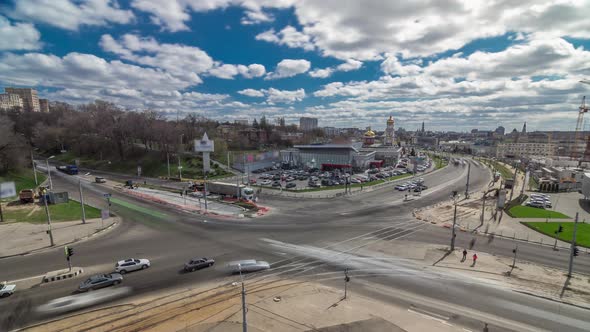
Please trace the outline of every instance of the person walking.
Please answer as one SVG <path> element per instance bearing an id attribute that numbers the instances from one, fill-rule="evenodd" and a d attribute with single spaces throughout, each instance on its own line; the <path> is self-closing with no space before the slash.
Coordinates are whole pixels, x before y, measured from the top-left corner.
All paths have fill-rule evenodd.
<path id="1" fill-rule="evenodd" d="M 472 266 L 475 266 L 476 262 L 476 261 L 478 257 L 476 253 L 474 253 L 473 256 L 473 262 Z"/>
<path id="2" fill-rule="evenodd" d="M 464 249 L 462 253 L 463 255 L 461 262 L 462 262 L 466 261 L 467 253 L 468 253 L 466 249 Z"/>

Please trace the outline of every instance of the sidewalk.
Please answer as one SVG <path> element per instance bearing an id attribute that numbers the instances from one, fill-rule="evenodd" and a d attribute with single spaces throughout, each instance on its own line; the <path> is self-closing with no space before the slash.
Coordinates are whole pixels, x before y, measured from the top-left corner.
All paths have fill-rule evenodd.
<path id="1" fill-rule="evenodd" d="M 121 222 L 118 217 L 111 217 L 103 222 L 101 218 L 93 219 L 88 219 L 84 225 L 81 221 L 56 222 L 52 223 L 52 230 L 55 246 L 51 247 L 46 224 L 35 224 L 24 222 L 18 222 L 3 224 L 0 225 L 0 259 L 9 256 L 22 255 L 49 248 L 53 248 L 71 243 L 80 241 L 99 234 L 104 234 L 105 231 L 111 230 Z"/>

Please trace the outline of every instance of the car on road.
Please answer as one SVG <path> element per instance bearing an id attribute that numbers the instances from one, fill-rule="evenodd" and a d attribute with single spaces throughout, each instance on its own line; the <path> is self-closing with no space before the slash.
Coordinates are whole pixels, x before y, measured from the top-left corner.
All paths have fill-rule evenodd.
<path id="1" fill-rule="evenodd" d="M 82 292 L 94 290 L 99 289 L 105 287 L 116 285 L 121 283 L 123 279 L 122 275 L 118 273 L 112 273 L 110 274 L 106 274 L 94 275 L 87 279 L 79 285 L 78 290 Z"/>
<path id="2" fill-rule="evenodd" d="M 215 262 L 214 259 L 204 257 L 202 258 L 194 258 L 189 261 L 189 262 L 185 263 L 184 268 L 185 271 L 190 272 L 204 268 L 213 266 Z"/>
<path id="3" fill-rule="evenodd" d="M 0 298 L 7 297 L 13 294 L 16 287 L 17 286 L 13 284 L 9 284 L 3 283 L 1 284 L 0 285 Z"/>
<path id="4" fill-rule="evenodd" d="M 232 274 L 243 272 L 247 273 L 248 272 L 254 272 L 269 269 L 271 265 L 267 262 L 253 259 L 249 259 L 247 260 L 243 260 L 231 262 L 227 264 L 227 269 L 228 267 L 229 272 L 234 273 Z"/>
<path id="5" fill-rule="evenodd" d="M 147 259 L 138 259 L 131 258 L 123 260 L 122 260 L 116 263 L 115 268 L 115 272 L 123 274 L 127 273 L 132 271 L 145 269 L 149 267 L 150 267 L 150 261 Z"/>
<path id="6" fill-rule="evenodd" d="M 424 185 L 417 185 L 414 189 L 413 191 L 416 192 L 424 191 L 424 190 L 428 189 L 428 187 Z"/>
<path id="7" fill-rule="evenodd" d="M 106 182 L 105 178 L 101 177 L 95 177 L 95 183 L 106 183 Z"/>
<path id="8" fill-rule="evenodd" d="M 297 186 L 296 183 L 292 182 L 288 182 L 290 183 L 287 183 L 286 188 L 290 189 L 291 188 L 295 188 Z"/>
<path id="9" fill-rule="evenodd" d="M 395 189 L 401 191 L 407 190 L 407 185 L 402 185 L 404 184 L 395 186 Z"/>

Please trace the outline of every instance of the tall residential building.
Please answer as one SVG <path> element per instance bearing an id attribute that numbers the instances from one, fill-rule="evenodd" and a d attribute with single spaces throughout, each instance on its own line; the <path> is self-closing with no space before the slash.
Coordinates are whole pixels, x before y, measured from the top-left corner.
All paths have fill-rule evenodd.
<path id="1" fill-rule="evenodd" d="M 505 128 L 502 126 L 500 126 L 496 128 L 495 131 L 496 134 L 501 135 L 503 136 L 505 133 Z"/>
<path id="2" fill-rule="evenodd" d="M 14 108 L 19 108 L 22 110 L 23 106 L 23 102 L 20 96 L 15 94 L 3 93 L 5 94 L 0 94 L 0 109 L 5 110 L 10 110 Z"/>
<path id="3" fill-rule="evenodd" d="M 49 111 L 49 103 L 48 99 L 39 99 L 40 111 L 43 112 L 48 113 Z"/>
<path id="4" fill-rule="evenodd" d="M 318 120 L 317 118 L 305 117 L 301 117 L 300 120 L 300 130 L 305 131 L 310 131 L 314 129 L 318 128 Z"/>
<path id="5" fill-rule="evenodd" d="M 27 88 L 5 88 L 5 93 L 19 95 L 22 100 L 23 104 L 23 111 L 28 112 L 40 112 L 39 98 L 35 89 Z"/>

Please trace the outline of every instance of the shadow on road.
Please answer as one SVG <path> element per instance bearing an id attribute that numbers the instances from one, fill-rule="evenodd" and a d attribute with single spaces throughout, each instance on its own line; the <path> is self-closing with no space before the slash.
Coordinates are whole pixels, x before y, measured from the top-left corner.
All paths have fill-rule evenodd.
<path id="1" fill-rule="evenodd" d="M 560 298 L 562 298 L 566 289 L 567 289 L 570 283 L 571 276 L 568 276 L 566 279 L 566 280 L 561 290 L 560 294 Z"/>
<path id="2" fill-rule="evenodd" d="M 579 205 L 585 212 L 590 213 L 590 200 L 580 199 L 579 200 Z"/>

